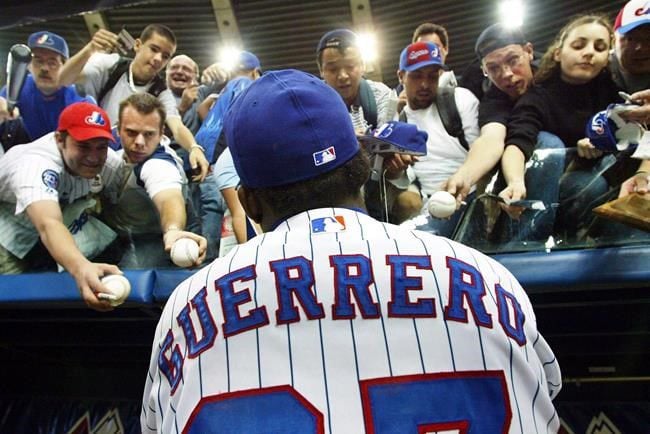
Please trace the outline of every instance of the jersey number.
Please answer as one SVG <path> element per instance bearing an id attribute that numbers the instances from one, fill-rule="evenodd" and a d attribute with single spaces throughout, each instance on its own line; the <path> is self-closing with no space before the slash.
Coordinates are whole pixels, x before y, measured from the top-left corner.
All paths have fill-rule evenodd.
<path id="1" fill-rule="evenodd" d="M 453 373 L 412 375 L 360 381 L 360 387 L 366 432 L 370 434 L 424 434 L 442 431 L 463 434 L 499 434 L 508 432 L 512 415 L 504 376 L 502 371 L 470 371 Z M 184 430 L 185 433 L 233 434 L 238 433 L 276 433 L 291 434 L 314 433 L 321 434 L 325 432 L 323 414 L 293 388 L 288 385 L 229 393 L 203 398 L 194 410 Z"/>

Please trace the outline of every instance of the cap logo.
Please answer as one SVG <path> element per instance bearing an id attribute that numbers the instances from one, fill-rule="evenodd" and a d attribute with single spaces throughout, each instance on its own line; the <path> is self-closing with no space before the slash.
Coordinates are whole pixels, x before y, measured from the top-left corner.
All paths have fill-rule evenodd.
<path id="1" fill-rule="evenodd" d="M 644 4 L 644 7 L 635 10 L 634 14 L 635 16 L 650 15 L 650 5 L 649 7 L 647 2 L 645 6 Z"/>
<path id="2" fill-rule="evenodd" d="M 36 43 L 40 45 L 46 44 L 47 45 L 54 45 L 54 41 L 50 40 L 48 34 L 44 34 L 37 38 Z"/>
<path id="3" fill-rule="evenodd" d="M 386 123 L 374 132 L 374 136 L 380 138 L 387 138 L 391 136 L 393 132 L 393 124 L 392 122 L 390 123 Z"/>
<path id="4" fill-rule="evenodd" d="M 85 118 L 85 123 L 89 125 L 99 126 L 103 126 L 107 124 L 106 123 L 100 112 L 94 111 L 93 113 Z"/>
<path id="5" fill-rule="evenodd" d="M 591 128 L 594 133 L 598 135 L 600 135 L 604 134 L 605 130 L 605 125 L 606 121 L 605 116 L 607 115 L 603 112 L 602 112 L 592 118 L 591 124 Z"/>
<path id="6" fill-rule="evenodd" d="M 323 150 L 313 153 L 313 157 L 315 166 L 320 166 L 329 162 L 336 160 L 336 156 L 335 147 L 331 146 Z"/>
<path id="7" fill-rule="evenodd" d="M 414 51 L 410 53 L 409 54 L 408 59 L 411 60 L 415 60 L 422 56 L 427 56 L 429 52 L 427 49 L 422 49 L 420 50 Z"/>

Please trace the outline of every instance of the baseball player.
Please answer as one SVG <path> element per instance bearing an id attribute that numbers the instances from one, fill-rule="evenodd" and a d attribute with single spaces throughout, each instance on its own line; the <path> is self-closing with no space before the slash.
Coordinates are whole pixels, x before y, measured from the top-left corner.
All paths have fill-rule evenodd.
<path id="1" fill-rule="evenodd" d="M 175 241 L 181 238 L 191 238 L 199 244 L 199 257 L 194 265 L 198 265 L 204 261 L 207 242 L 204 237 L 185 230 L 187 219 L 184 190 L 187 181 L 181 160 L 169 145 L 169 139 L 162 134 L 166 116 L 164 107 L 158 99 L 148 93 L 137 93 L 131 95 L 121 102 L 119 108 L 119 143 L 122 148 L 116 153 L 125 160 L 125 173 L 123 185 L 113 196 L 106 194 L 109 202 L 114 202 L 113 206 L 105 206 L 102 217 L 109 225 L 126 236 L 130 237 L 132 242 L 119 264 L 126 268 L 151 268 L 159 266 L 171 266 L 168 254 Z"/>
<path id="2" fill-rule="evenodd" d="M 246 212 L 266 231 L 184 281 L 171 295 L 157 325 L 143 399 L 141 426 L 143 432 L 226 433 L 428 433 L 441 432 L 494 433 L 556 433 L 560 422 L 551 401 L 562 387 L 557 359 L 538 331 L 530 300 L 516 280 L 502 265 L 472 249 L 443 238 L 373 220 L 365 212 L 360 189 L 369 176 L 369 162 L 360 150 L 346 108 L 337 93 L 312 75 L 293 70 L 268 72 L 239 96 L 225 121 L 226 135 L 241 182 L 239 195 Z"/>
<path id="3" fill-rule="evenodd" d="M 89 306 L 98 310 L 111 310 L 109 303 L 96 298 L 96 292 L 108 292 L 98 280 L 105 274 L 121 273 L 117 266 L 90 262 L 80 250 L 69 230 L 64 223 L 62 212 L 71 204 L 87 195 L 119 184 L 121 160 L 107 145 L 112 138 L 110 122 L 105 112 L 96 105 L 80 101 L 69 106 L 62 111 L 56 132 L 50 133 L 31 143 L 12 147 L 0 160 L 0 273 L 18 273 L 29 270 L 26 258 L 37 246 L 39 238 L 53 259 L 62 266 L 74 277 L 83 299 Z"/>

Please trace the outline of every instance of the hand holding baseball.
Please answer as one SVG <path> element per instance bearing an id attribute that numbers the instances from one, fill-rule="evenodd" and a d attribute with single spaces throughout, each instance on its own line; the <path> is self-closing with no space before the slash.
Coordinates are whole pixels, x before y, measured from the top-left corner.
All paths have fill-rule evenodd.
<path id="1" fill-rule="evenodd" d="M 177 266 L 184 267 L 198 266 L 204 261 L 207 251 L 207 240 L 202 236 L 186 231 L 174 229 L 166 232 L 163 237 L 164 245 L 164 250 L 170 254 L 170 258 Z M 174 247 L 177 243 L 179 244 Z M 195 254 L 195 249 L 197 249 Z"/>
<path id="2" fill-rule="evenodd" d="M 126 299 L 130 293 L 131 287 L 130 282 L 123 275 L 115 274 L 110 274 L 101 278 L 101 283 L 109 292 L 101 292 L 97 294 L 97 298 L 108 301 L 112 307 L 120 306 Z"/>

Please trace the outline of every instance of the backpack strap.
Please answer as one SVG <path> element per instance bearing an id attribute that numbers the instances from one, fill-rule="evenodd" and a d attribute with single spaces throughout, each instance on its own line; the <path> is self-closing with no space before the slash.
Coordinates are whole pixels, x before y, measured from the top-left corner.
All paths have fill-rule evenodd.
<path id="1" fill-rule="evenodd" d="M 125 57 L 121 57 L 111 68 L 109 72 L 109 77 L 107 81 L 101 89 L 97 96 L 96 100 L 98 105 L 102 106 L 102 100 L 106 95 L 117 83 L 123 74 L 128 71 L 131 61 L 131 59 Z"/>
<path id="2" fill-rule="evenodd" d="M 399 116 L 398 120 L 401 122 L 407 123 L 408 121 L 406 113 L 407 112 L 403 109 L 399 114 Z"/>
<path id="3" fill-rule="evenodd" d="M 457 138 L 464 149 L 469 150 L 469 145 L 465 137 L 461 118 L 455 100 L 455 87 L 444 86 L 442 87 L 438 87 L 436 97 L 436 103 L 440 117 L 447 133 L 451 136 Z"/>
<path id="4" fill-rule="evenodd" d="M 371 88 L 366 79 L 361 79 L 359 92 L 360 104 L 362 106 L 363 110 L 364 117 L 366 121 L 372 128 L 378 128 L 377 121 L 377 106 L 375 98 Z"/>
<path id="5" fill-rule="evenodd" d="M 109 78 L 98 94 L 97 98 L 97 102 L 100 106 L 103 99 L 106 95 L 118 82 L 124 73 L 128 73 L 129 68 L 133 59 L 125 57 L 120 57 L 118 61 L 111 68 L 109 72 Z M 164 78 L 157 74 L 152 81 L 152 84 L 146 92 L 158 98 L 158 95 L 168 88 Z"/>

